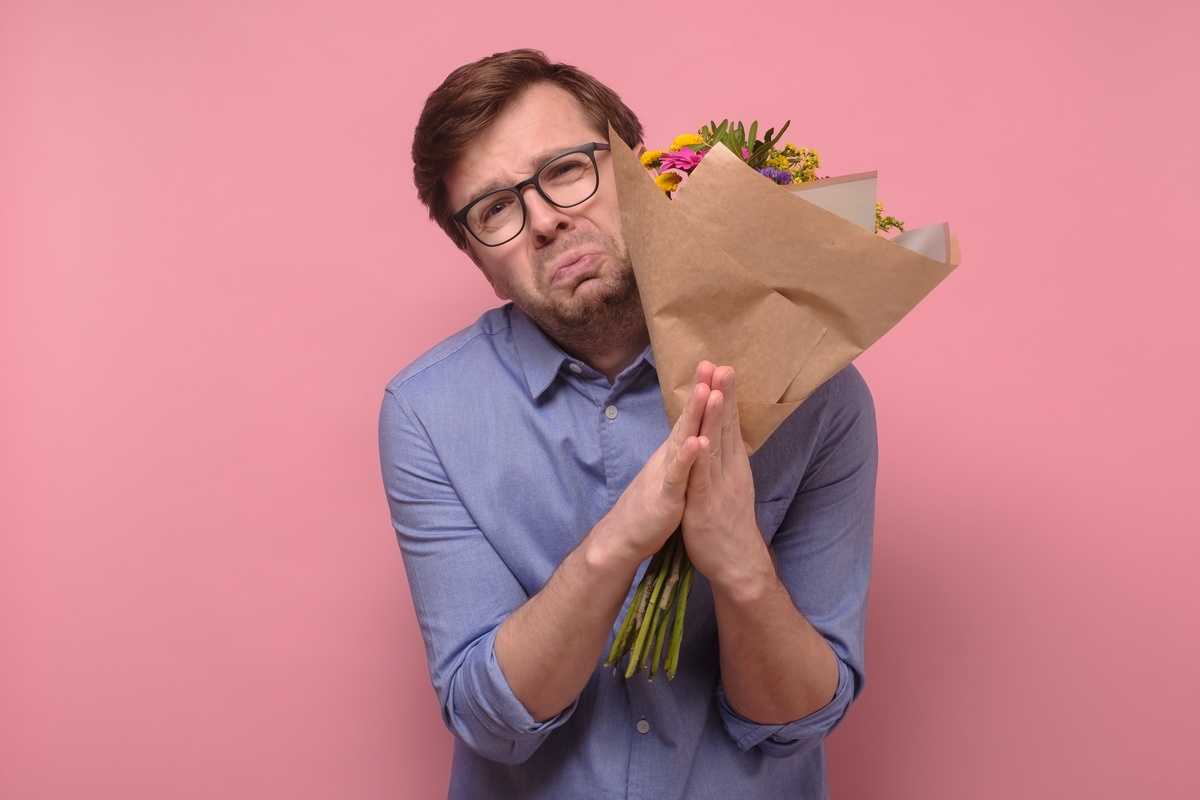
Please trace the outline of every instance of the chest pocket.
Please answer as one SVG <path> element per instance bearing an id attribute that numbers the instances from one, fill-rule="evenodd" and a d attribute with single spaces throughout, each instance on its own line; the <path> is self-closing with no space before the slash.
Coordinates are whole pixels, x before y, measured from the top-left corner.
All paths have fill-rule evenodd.
<path id="1" fill-rule="evenodd" d="M 785 497 L 777 500 L 755 501 L 755 511 L 756 521 L 765 541 L 769 544 L 772 540 L 790 506 L 792 498 Z"/>

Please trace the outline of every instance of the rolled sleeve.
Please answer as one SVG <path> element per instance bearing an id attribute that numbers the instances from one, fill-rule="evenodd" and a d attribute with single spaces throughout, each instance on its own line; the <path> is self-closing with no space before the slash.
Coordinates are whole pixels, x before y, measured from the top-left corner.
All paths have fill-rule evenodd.
<path id="1" fill-rule="evenodd" d="M 468 652 L 456 674 L 450 680 L 443 703 L 443 711 L 448 725 L 471 749 L 489 759 L 508 764 L 517 764 L 527 760 L 552 730 L 566 722 L 574 711 L 578 700 L 553 717 L 543 722 L 537 722 L 512 691 L 495 655 L 494 644 L 497 629 L 492 630 Z"/>
<path id="2" fill-rule="evenodd" d="M 785 437 L 764 447 L 762 457 L 788 462 L 787 441 L 804 441 L 803 426 L 817 426 L 814 450 L 770 542 L 778 574 L 800 612 L 823 637 L 838 660 L 838 681 L 834 697 L 827 705 L 804 718 L 782 725 L 758 725 L 734 712 L 718 684 L 718 706 L 727 732 L 742 751 L 756 746 L 769 756 L 785 756 L 813 749 L 833 730 L 861 691 L 864 680 L 865 627 L 874 524 L 874 498 L 878 455 L 874 410 L 868 389 L 855 369 L 849 366 L 806 402 L 810 416 L 791 417 L 781 428 Z M 778 511 L 763 514 L 768 519 Z"/>
<path id="3" fill-rule="evenodd" d="M 448 729 L 473 750 L 488 759 L 510 764 L 526 761 L 551 731 L 570 718 L 574 704 L 548 721 L 537 723 L 513 693 L 496 658 L 493 645 L 500 624 L 529 598 L 527 593 L 477 525 L 454 488 L 420 422 L 403 397 L 387 392 L 380 414 L 380 452 L 385 488 L 425 646 L 431 679 Z"/>
<path id="4" fill-rule="evenodd" d="M 744 752 L 757 746 L 766 756 L 783 757 L 808 751 L 820 745 L 825 738 L 842 719 L 854 696 L 854 682 L 850 670 L 845 663 L 838 660 L 839 675 L 838 684 L 833 698 L 826 706 L 799 720 L 783 724 L 764 725 L 747 719 L 736 712 L 729 703 L 719 683 L 716 692 L 719 712 L 726 730 L 736 746 Z"/>

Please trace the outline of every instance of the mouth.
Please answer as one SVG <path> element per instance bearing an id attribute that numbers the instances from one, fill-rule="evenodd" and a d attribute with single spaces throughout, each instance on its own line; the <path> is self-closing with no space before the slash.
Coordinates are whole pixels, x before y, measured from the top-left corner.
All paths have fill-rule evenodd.
<path id="1" fill-rule="evenodd" d="M 601 253 L 584 253 L 582 254 L 570 254 L 558 260 L 550 269 L 550 286 L 556 286 L 566 284 L 578 284 L 593 277 L 602 259 Z"/>

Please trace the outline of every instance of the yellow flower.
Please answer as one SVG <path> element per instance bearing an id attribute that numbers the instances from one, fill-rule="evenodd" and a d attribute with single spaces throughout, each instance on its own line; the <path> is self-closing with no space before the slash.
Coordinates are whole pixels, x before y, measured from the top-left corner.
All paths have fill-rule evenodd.
<path id="1" fill-rule="evenodd" d="M 768 159 L 765 165 L 781 171 L 787 171 L 791 165 L 789 160 L 784 155 L 779 155 L 772 158 Z"/>
<path id="2" fill-rule="evenodd" d="M 703 143 L 703 138 L 695 134 L 683 134 L 675 138 L 669 148 L 672 151 L 678 151 L 686 146 Z"/>
<path id="3" fill-rule="evenodd" d="M 662 190 L 668 194 L 678 188 L 682 178 L 676 173 L 667 172 L 659 175 L 655 178 L 655 182 Z"/>
<path id="4" fill-rule="evenodd" d="M 792 164 L 788 171 L 792 174 L 795 181 L 802 182 L 816 179 L 815 171 L 821 165 L 818 152 L 807 148 L 799 148 L 787 154 Z"/>
<path id="5" fill-rule="evenodd" d="M 877 201 L 875 213 L 875 232 L 880 233 L 892 230 L 893 228 L 903 232 L 905 227 L 903 221 L 897 219 L 889 215 L 884 217 L 884 210 L 882 201 Z"/>
<path id="6" fill-rule="evenodd" d="M 657 168 L 660 164 L 662 152 L 661 150 L 653 150 L 647 151 L 640 157 L 641 162 L 645 167 L 652 168 Z"/>

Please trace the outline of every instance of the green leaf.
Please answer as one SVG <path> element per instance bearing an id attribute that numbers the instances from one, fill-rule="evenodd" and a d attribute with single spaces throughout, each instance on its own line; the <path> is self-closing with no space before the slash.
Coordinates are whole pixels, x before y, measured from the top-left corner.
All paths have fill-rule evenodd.
<path id="1" fill-rule="evenodd" d="M 775 137 L 772 143 L 771 142 L 772 146 L 776 145 L 780 141 L 782 140 L 784 134 L 790 125 L 790 120 L 786 120 Z"/>
<path id="2" fill-rule="evenodd" d="M 767 131 L 765 140 L 761 143 L 756 145 L 747 163 L 756 168 L 761 167 L 770 156 L 771 152 L 782 138 L 784 133 L 790 124 L 790 120 L 784 123 L 776 135 L 773 128 Z"/>
<path id="3" fill-rule="evenodd" d="M 709 142 L 710 146 L 714 145 L 720 141 L 725 134 L 728 124 L 728 120 L 726 119 L 718 126 L 714 121 L 713 126 L 713 130 Z"/>

